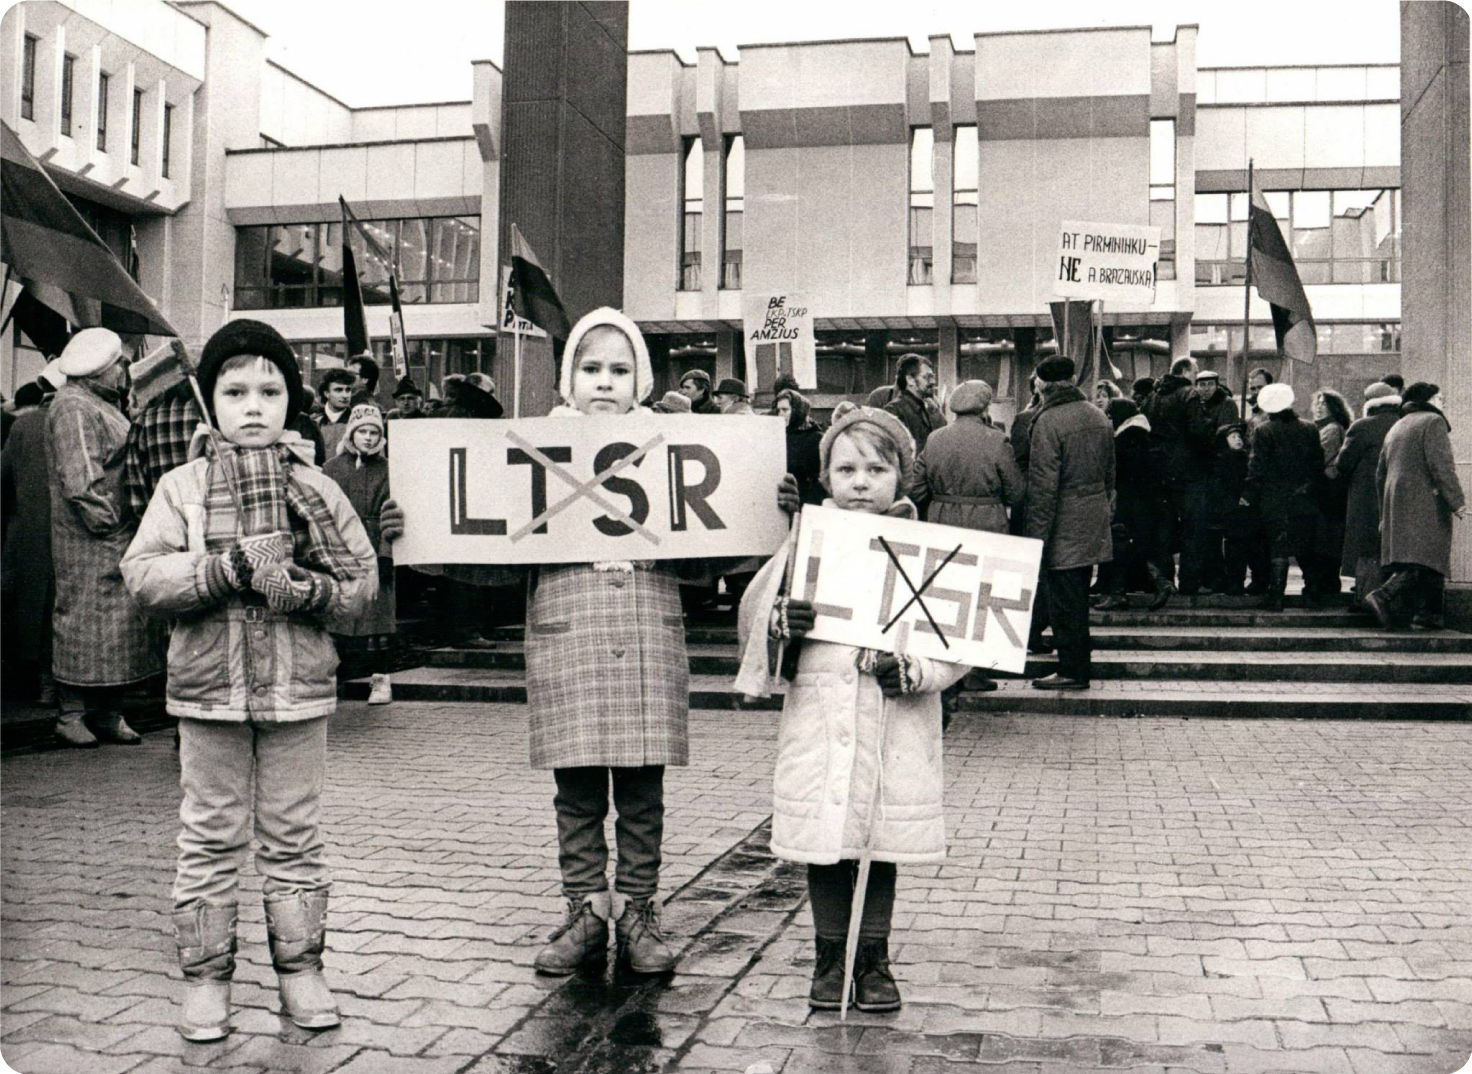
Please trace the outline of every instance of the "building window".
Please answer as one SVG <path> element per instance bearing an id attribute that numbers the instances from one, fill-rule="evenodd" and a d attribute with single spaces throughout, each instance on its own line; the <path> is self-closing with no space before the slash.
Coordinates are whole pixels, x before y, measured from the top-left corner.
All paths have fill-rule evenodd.
<path id="1" fill-rule="evenodd" d="M 69 138 L 72 132 L 74 85 L 74 78 L 76 57 L 70 54 L 64 54 L 63 59 L 59 133 Z"/>
<path id="2" fill-rule="evenodd" d="M 849 396 L 867 391 L 865 373 L 866 337 L 863 332 L 818 330 L 815 335 L 817 393 Z"/>
<path id="3" fill-rule="evenodd" d="M 443 303 L 473 303 L 479 301 L 479 220 L 475 216 L 370 220 L 361 222 L 377 249 L 367 243 L 357 228 L 350 228 L 349 244 L 353 252 L 364 302 L 370 306 L 390 303 L 389 275 L 395 261 L 400 299 L 406 304 Z M 236 233 L 234 308 L 259 309 L 341 306 L 343 293 L 342 224 L 337 220 L 300 224 L 238 227 Z"/>
<path id="4" fill-rule="evenodd" d="M 978 188 L 979 151 L 977 126 L 972 125 L 955 127 L 953 172 L 952 283 L 975 283 L 977 279 L 978 233 Z"/>
<path id="5" fill-rule="evenodd" d="M 930 285 L 933 281 L 933 222 L 934 200 L 933 159 L 933 130 L 928 127 L 912 128 L 910 143 L 908 232 L 909 236 L 908 283 L 913 286 Z"/>
<path id="6" fill-rule="evenodd" d="M 96 147 L 99 152 L 106 152 L 106 145 L 108 110 L 108 96 L 110 77 L 106 72 L 100 72 L 98 78 L 97 122 L 96 141 Z"/>
<path id="7" fill-rule="evenodd" d="M 173 105 L 165 104 L 163 110 L 161 141 L 162 154 L 161 169 L 162 177 L 166 178 L 170 176 L 172 125 Z"/>
<path id="8" fill-rule="evenodd" d="M 678 290 L 697 291 L 701 289 L 701 238 L 703 207 L 703 150 L 701 137 L 683 139 L 680 180 L 680 203 L 681 207 Z"/>
<path id="9" fill-rule="evenodd" d="M 144 94 L 142 90 L 135 88 L 133 92 L 133 104 L 131 122 L 131 144 L 130 159 L 132 164 L 137 166 L 140 162 L 141 126 L 143 99 Z"/>
<path id="10" fill-rule="evenodd" d="M 1172 119 L 1152 119 L 1150 126 L 1150 154 L 1149 221 L 1151 226 L 1160 228 L 1161 240 L 1157 269 L 1157 280 L 1172 280 L 1176 278 L 1175 250 L 1176 246 L 1176 227 L 1175 220 L 1176 198 L 1175 176 L 1176 168 L 1176 121 Z"/>
<path id="11" fill-rule="evenodd" d="M 1367 284 L 1400 282 L 1401 232 L 1401 197 L 1398 188 L 1363 190 L 1268 191 L 1264 195 L 1289 244 L 1303 284 Z M 1247 235 L 1248 199 L 1244 192 L 1198 195 L 1195 200 L 1196 262 L 1197 284 L 1203 286 L 1241 284 L 1244 278 Z"/>
<path id="12" fill-rule="evenodd" d="M 721 287 L 725 289 L 742 289 L 744 201 L 744 137 L 734 134 L 726 139 L 722 232 L 721 236 L 722 258 L 722 272 Z"/>
<path id="13" fill-rule="evenodd" d="M 28 120 L 34 120 L 35 67 L 38 38 L 25 34 L 23 45 L 21 100 L 21 117 Z"/>

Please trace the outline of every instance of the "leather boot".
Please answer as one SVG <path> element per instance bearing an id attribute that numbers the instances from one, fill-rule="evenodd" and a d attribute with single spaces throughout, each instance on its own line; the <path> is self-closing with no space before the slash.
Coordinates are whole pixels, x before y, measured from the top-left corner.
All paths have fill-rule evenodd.
<path id="1" fill-rule="evenodd" d="M 143 741 L 143 737 L 129 726 L 122 715 L 114 712 L 101 715 L 95 721 L 97 738 L 104 742 L 127 745 L 137 745 Z"/>
<path id="2" fill-rule="evenodd" d="M 887 940 L 860 941 L 855 963 L 855 996 L 854 1005 L 858 1010 L 868 1012 L 885 1012 L 899 1009 L 902 1001 L 895 979 L 890 969 Z"/>
<path id="3" fill-rule="evenodd" d="M 1268 591 L 1262 601 L 1260 606 L 1263 610 L 1274 611 L 1282 611 L 1284 607 L 1284 598 L 1289 570 L 1289 561 L 1285 559 L 1272 559 L 1271 564 L 1271 574 Z"/>
<path id="4" fill-rule="evenodd" d="M 308 1029 L 325 1029 L 341 1024 L 337 1004 L 323 976 L 321 958 L 325 943 L 325 928 L 328 894 L 325 888 L 266 899 L 265 906 L 268 943 L 278 978 L 283 1013 L 297 1026 Z"/>
<path id="5" fill-rule="evenodd" d="M 219 906 L 200 904 L 188 909 L 175 911 L 172 915 L 180 964 L 187 986 L 177 1030 L 184 1039 L 194 1042 L 208 1042 L 223 1039 L 232 1029 L 229 1019 L 230 983 L 235 964 L 237 910 L 235 905 Z"/>
<path id="6" fill-rule="evenodd" d="M 814 971 L 810 989 L 809 1006 L 816 1010 L 838 1010 L 841 1005 L 844 982 L 844 942 L 840 940 L 827 940 L 821 937 L 815 937 L 816 954 Z"/>
<path id="7" fill-rule="evenodd" d="M 634 972 L 640 974 L 661 974 L 673 971 L 677 958 L 663 936 L 659 921 L 659 904 L 655 898 L 636 899 L 631 897 L 616 924 L 616 933 L 618 956 Z"/>
<path id="8" fill-rule="evenodd" d="M 1155 564 L 1151 563 L 1147 565 L 1147 570 L 1153 585 L 1153 596 L 1148 606 L 1149 610 L 1154 611 L 1163 608 L 1176 591 L 1170 580 Z"/>
<path id="9" fill-rule="evenodd" d="M 611 916 L 610 894 L 606 890 L 581 897 L 568 899 L 568 918 L 552 935 L 549 942 L 537 955 L 534 964 L 538 972 L 554 976 L 567 976 L 583 965 L 606 958 L 608 943 L 608 923 Z"/>

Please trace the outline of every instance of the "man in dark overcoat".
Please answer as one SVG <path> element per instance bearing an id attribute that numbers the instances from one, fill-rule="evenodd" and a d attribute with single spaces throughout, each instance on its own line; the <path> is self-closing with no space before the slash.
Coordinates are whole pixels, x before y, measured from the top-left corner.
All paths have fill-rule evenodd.
<path id="1" fill-rule="evenodd" d="M 1261 607 L 1281 612 L 1291 558 L 1312 569 L 1320 516 L 1314 496 L 1324 477 L 1324 456 L 1316 426 L 1298 417 L 1293 409 L 1294 393 L 1290 385 L 1278 383 L 1265 386 L 1258 395 L 1258 406 L 1268 417 L 1253 435 L 1243 498 L 1247 506 L 1256 508 L 1267 534 L 1270 562 L 1269 588 Z"/>
<path id="2" fill-rule="evenodd" d="M 1376 474 L 1381 447 L 1387 434 L 1400 418 L 1401 398 L 1393 387 L 1378 381 L 1365 389 L 1364 417 L 1350 424 L 1336 458 L 1332 461 L 1327 475 L 1348 490 L 1344 541 L 1341 553 L 1340 573 L 1355 578 L 1355 607 L 1365 611 L 1364 598 L 1384 581 L 1380 559 L 1381 545 L 1379 502 Z"/>

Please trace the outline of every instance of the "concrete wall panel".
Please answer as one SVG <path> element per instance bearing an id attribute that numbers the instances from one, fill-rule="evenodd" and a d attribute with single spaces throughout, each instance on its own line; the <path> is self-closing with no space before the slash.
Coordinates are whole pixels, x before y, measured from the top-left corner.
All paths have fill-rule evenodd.
<path id="1" fill-rule="evenodd" d="M 625 163 L 625 185 L 624 309 L 632 317 L 643 320 L 670 319 L 673 315 L 676 280 L 678 219 L 676 206 L 679 159 L 676 154 L 652 155 L 628 154 Z M 751 200 L 750 159 L 748 155 L 748 209 Z"/>

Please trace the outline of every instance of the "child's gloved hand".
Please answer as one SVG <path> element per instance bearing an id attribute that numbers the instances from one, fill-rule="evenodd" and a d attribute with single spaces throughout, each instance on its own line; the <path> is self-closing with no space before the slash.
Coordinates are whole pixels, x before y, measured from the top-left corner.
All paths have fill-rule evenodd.
<path id="1" fill-rule="evenodd" d="M 328 603 L 332 593 L 330 579 L 290 563 L 274 563 L 252 574 L 251 587 L 265 597 L 268 605 L 275 611 L 289 613 L 304 610 L 318 610 Z"/>
<path id="2" fill-rule="evenodd" d="M 783 476 L 777 488 L 777 500 L 779 508 L 790 515 L 800 512 L 802 506 L 797 479 L 789 473 Z"/>
<path id="3" fill-rule="evenodd" d="M 811 631 L 815 622 L 815 612 L 812 604 L 807 601 L 779 597 L 774 606 L 769 624 L 769 636 L 777 640 L 792 640 L 801 638 Z"/>
<path id="4" fill-rule="evenodd" d="M 238 589 L 250 588 L 253 573 L 275 563 L 289 562 L 292 550 L 292 541 L 289 533 L 277 532 L 240 537 L 230 549 L 222 555 L 222 566 L 232 586 Z"/>
<path id="5" fill-rule="evenodd" d="M 904 696 L 915 691 L 915 678 L 913 664 L 908 657 L 897 657 L 891 654 L 879 654 L 875 661 L 874 673 L 883 693 L 886 697 Z"/>
<path id="6" fill-rule="evenodd" d="M 392 498 L 385 500 L 381 510 L 379 520 L 381 538 L 386 541 L 393 542 L 403 536 L 405 525 L 405 516 L 403 510 Z"/>

